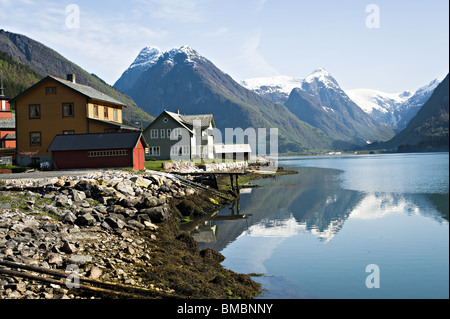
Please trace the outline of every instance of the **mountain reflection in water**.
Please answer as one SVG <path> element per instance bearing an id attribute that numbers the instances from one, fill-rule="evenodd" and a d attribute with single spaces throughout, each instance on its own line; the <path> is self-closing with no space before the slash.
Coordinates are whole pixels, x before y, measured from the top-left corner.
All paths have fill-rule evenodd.
<path id="1" fill-rule="evenodd" d="M 244 190 L 240 198 L 227 208 L 222 210 L 212 218 L 198 220 L 183 226 L 185 230 L 190 231 L 199 244 L 200 249 L 209 247 L 220 251 L 240 236 L 271 237 L 289 237 L 304 233 L 311 233 L 323 242 L 330 242 L 343 226 L 348 219 L 377 219 L 387 215 L 396 213 L 417 214 L 425 215 L 438 221 L 448 220 L 449 213 L 448 198 L 445 194 L 407 194 L 375 192 L 369 193 L 345 189 L 340 186 L 341 171 L 332 169 L 316 168 L 300 168 L 298 175 L 279 176 L 273 179 L 258 181 L 260 188 L 248 189 Z"/>

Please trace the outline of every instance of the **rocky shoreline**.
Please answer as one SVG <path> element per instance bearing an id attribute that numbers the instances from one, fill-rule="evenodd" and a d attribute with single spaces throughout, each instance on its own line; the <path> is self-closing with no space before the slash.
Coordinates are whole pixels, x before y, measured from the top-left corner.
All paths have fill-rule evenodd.
<path id="1" fill-rule="evenodd" d="M 84 278 L 140 288 L 149 292 L 137 298 L 190 298 L 201 299 L 252 298 L 259 294 L 261 287 L 248 276 L 227 270 L 220 263 L 225 259 L 221 254 L 210 249 L 199 251 L 196 243 L 190 235 L 179 230 L 179 220 L 210 214 L 228 204 L 227 200 L 213 192 L 184 182 L 173 175 L 151 171 L 138 173 L 125 171 L 100 171 L 78 176 L 64 176 L 48 178 L 9 180 L 0 180 L 0 299 L 52 299 L 131 298 L 129 294 L 115 295 L 87 290 L 68 284 L 67 279 Z M 28 265 L 44 270 L 65 272 L 67 278 L 59 278 L 61 283 L 46 283 L 9 274 L 8 263 Z"/>

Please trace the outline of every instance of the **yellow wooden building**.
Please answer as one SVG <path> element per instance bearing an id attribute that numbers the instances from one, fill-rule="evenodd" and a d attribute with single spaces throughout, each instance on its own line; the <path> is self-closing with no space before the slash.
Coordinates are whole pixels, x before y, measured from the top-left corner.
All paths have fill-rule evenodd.
<path id="1" fill-rule="evenodd" d="M 23 166 L 47 162 L 51 163 L 51 153 L 47 150 L 56 135 L 69 134 L 108 133 L 141 130 L 130 126 L 123 125 L 123 109 L 126 105 L 109 96 L 90 87 L 76 83 L 75 75 L 69 74 L 65 80 L 51 76 L 48 76 L 20 94 L 11 100 L 11 104 L 15 104 L 16 112 L 17 164 Z"/>

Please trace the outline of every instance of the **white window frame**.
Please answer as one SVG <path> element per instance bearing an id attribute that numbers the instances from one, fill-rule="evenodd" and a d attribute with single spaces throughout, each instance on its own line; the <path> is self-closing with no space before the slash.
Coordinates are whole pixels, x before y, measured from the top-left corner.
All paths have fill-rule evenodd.
<path id="1" fill-rule="evenodd" d="M 149 147 L 149 153 L 148 155 L 150 156 L 159 157 L 161 156 L 160 151 L 160 146 L 152 146 L 154 147 Z"/>
<path id="2" fill-rule="evenodd" d="M 127 150 L 103 150 L 99 151 L 89 151 L 88 153 L 88 157 L 92 158 L 105 157 L 109 157 L 126 156 L 128 155 Z"/>
<path id="3" fill-rule="evenodd" d="M 165 138 L 165 131 L 166 133 L 165 129 L 161 129 L 161 133 L 160 131 L 161 135 L 161 138 Z"/>
<path id="4" fill-rule="evenodd" d="M 156 129 L 151 129 L 150 131 L 150 135 L 151 139 L 158 139 L 158 131 L 160 130 Z"/>

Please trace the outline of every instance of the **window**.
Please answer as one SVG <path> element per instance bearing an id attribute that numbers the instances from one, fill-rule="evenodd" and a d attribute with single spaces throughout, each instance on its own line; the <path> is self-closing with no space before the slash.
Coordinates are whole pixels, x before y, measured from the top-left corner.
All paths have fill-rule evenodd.
<path id="1" fill-rule="evenodd" d="M 65 103 L 62 105 L 63 111 L 63 117 L 74 117 L 74 104 L 72 103 Z"/>
<path id="2" fill-rule="evenodd" d="M 179 139 L 182 135 L 182 133 L 181 128 L 176 128 L 171 131 L 171 135 L 170 138 L 173 139 Z"/>
<path id="3" fill-rule="evenodd" d="M 186 146 L 172 146 L 171 149 L 171 155 L 176 155 L 180 156 L 185 155 L 190 155 L 190 146 L 188 145 L 184 145 Z"/>
<path id="4" fill-rule="evenodd" d="M 108 119 L 109 117 L 109 109 L 106 107 L 104 107 L 104 119 Z"/>
<path id="5" fill-rule="evenodd" d="M 64 133 L 62 134 L 67 135 L 74 135 L 75 133 L 75 131 L 73 130 L 67 130 L 62 132 Z"/>
<path id="6" fill-rule="evenodd" d="M 171 129 L 167 129 L 167 138 L 170 139 Z"/>
<path id="7" fill-rule="evenodd" d="M 161 129 L 161 138 L 165 138 L 165 129 Z"/>
<path id="8" fill-rule="evenodd" d="M 30 132 L 30 146 L 41 146 L 41 132 Z"/>
<path id="9" fill-rule="evenodd" d="M 157 157 L 160 156 L 160 147 L 158 146 L 153 146 L 155 147 L 150 147 L 149 150 L 149 156 L 153 156 Z"/>
<path id="10" fill-rule="evenodd" d="M 89 151 L 88 154 L 89 157 L 107 157 L 126 156 L 127 154 L 127 150 L 104 150 L 100 151 Z"/>
<path id="11" fill-rule="evenodd" d="M 40 105 L 30 105 L 29 108 L 29 118 L 32 119 L 40 119 L 41 117 L 40 109 Z"/>
<path id="12" fill-rule="evenodd" d="M 166 119 L 165 117 L 163 120 L 164 123 L 167 123 L 168 121 L 167 117 Z"/>
<path id="13" fill-rule="evenodd" d="M 98 105 L 94 105 L 93 109 L 94 117 L 94 118 L 98 118 L 99 116 L 99 109 Z"/>
<path id="14" fill-rule="evenodd" d="M 45 90 L 45 94 L 48 95 L 52 94 L 56 94 L 56 87 L 46 87 Z"/>
<path id="15" fill-rule="evenodd" d="M 158 130 L 156 129 L 152 129 L 150 132 L 152 140 L 153 139 L 157 139 L 158 137 Z"/>
<path id="16" fill-rule="evenodd" d="M 117 123 L 118 119 L 118 110 L 117 109 L 113 109 L 113 117 L 114 121 L 116 121 Z"/>

